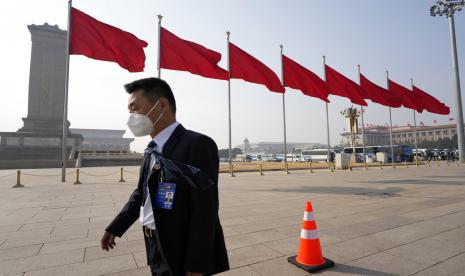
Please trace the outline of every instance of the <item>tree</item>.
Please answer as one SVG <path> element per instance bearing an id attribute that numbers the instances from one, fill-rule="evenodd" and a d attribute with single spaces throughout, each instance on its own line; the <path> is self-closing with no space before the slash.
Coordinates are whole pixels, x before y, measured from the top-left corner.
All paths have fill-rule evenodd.
<path id="1" fill-rule="evenodd" d="M 457 136 L 458 135 L 453 135 L 452 139 L 448 138 L 444 138 L 444 139 L 441 138 L 436 141 L 419 141 L 418 144 L 418 148 L 435 149 L 456 149 L 458 145 Z M 406 144 L 410 146 L 414 149 L 414 144 L 412 143 L 408 143 Z"/>
<path id="2" fill-rule="evenodd" d="M 218 152 L 219 158 L 226 158 L 226 160 L 229 156 L 229 149 L 220 149 Z M 243 153 L 241 149 L 239 148 L 233 148 L 231 152 L 232 158 L 235 158 L 238 154 L 242 154 Z"/>

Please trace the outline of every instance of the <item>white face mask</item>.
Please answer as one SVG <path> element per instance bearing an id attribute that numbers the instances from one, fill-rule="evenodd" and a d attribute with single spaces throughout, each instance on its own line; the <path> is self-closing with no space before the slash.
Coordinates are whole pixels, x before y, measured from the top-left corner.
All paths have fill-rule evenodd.
<path id="1" fill-rule="evenodd" d="M 152 122 L 148 115 L 158 106 L 159 102 L 158 100 L 155 105 L 151 108 L 147 114 L 142 114 L 132 113 L 130 114 L 128 119 L 127 124 L 129 128 L 134 135 L 134 136 L 139 137 L 148 135 L 153 131 L 154 127 L 159 121 L 164 114 L 165 113 L 161 113 L 158 117 L 155 122 Z"/>

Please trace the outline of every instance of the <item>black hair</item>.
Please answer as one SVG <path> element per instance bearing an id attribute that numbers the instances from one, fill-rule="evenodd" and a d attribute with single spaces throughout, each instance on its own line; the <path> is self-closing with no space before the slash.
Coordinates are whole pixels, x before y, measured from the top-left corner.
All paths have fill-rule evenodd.
<path id="1" fill-rule="evenodd" d="M 175 115 L 176 111 L 176 103 L 173 92 L 167 82 L 159 78 L 143 78 L 145 79 L 140 79 L 124 85 L 125 90 L 130 94 L 138 90 L 142 90 L 143 95 L 149 100 L 154 104 L 159 98 L 163 97 L 167 99 L 170 105 L 171 110 Z"/>

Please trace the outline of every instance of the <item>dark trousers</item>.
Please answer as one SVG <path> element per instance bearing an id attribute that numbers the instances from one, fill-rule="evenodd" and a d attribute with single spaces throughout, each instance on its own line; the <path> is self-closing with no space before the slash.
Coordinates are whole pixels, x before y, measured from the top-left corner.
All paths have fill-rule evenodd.
<path id="1" fill-rule="evenodd" d="M 159 245 L 159 240 L 157 234 L 157 232 L 146 227 L 143 227 L 144 237 L 146 249 L 147 259 L 148 264 L 150 265 L 150 269 L 153 276 L 172 276 L 169 267 L 161 253 Z"/>

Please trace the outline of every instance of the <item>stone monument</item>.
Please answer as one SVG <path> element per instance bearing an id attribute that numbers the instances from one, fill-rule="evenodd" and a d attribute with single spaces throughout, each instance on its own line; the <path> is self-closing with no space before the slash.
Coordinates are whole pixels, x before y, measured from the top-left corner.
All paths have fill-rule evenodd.
<path id="1" fill-rule="evenodd" d="M 57 25 L 50 25 L 46 23 L 42 25 L 28 25 L 32 40 L 28 98 L 28 114 L 23 120 L 23 127 L 16 132 L 0 132 L 0 169 L 43 168 L 62 167 L 61 155 L 65 77 L 66 55 L 66 39 L 67 31 L 59 29 Z M 131 138 L 123 138 L 125 130 L 93 129 L 70 129 L 70 121 L 65 124 L 67 136 L 66 156 L 69 158 L 65 161 L 67 167 L 81 166 L 104 166 L 127 165 L 140 165 L 143 155 L 130 152 L 130 143 L 135 139 Z"/>
<path id="2" fill-rule="evenodd" d="M 28 168 L 61 167 L 61 153 L 64 95 L 65 66 L 66 58 L 65 46 L 66 40 L 66 31 L 59 29 L 57 25 L 52 26 L 46 23 L 42 25 L 28 25 L 32 41 L 28 99 L 28 114 L 23 120 L 24 125 L 16 132 L 0 132 L 0 169 L 15 168 Z M 67 137 L 67 155 L 71 158 L 66 161 L 68 166 L 74 166 L 75 160 L 74 151 L 80 147 L 83 139 L 82 135 L 69 133 Z M 68 121 L 65 127 L 69 128 L 70 123 Z"/>
<path id="3" fill-rule="evenodd" d="M 65 78 L 66 54 L 66 31 L 59 29 L 57 25 L 51 26 L 46 23 L 43 25 L 29 25 L 28 28 L 31 34 L 32 45 L 31 50 L 31 57 L 29 81 L 28 106 L 28 113 L 26 118 L 23 118 L 24 126 L 17 132 L 47 133 L 62 134 L 63 109 Z M 69 128 L 70 123 L 68 121 L 65 127 Z"/>

